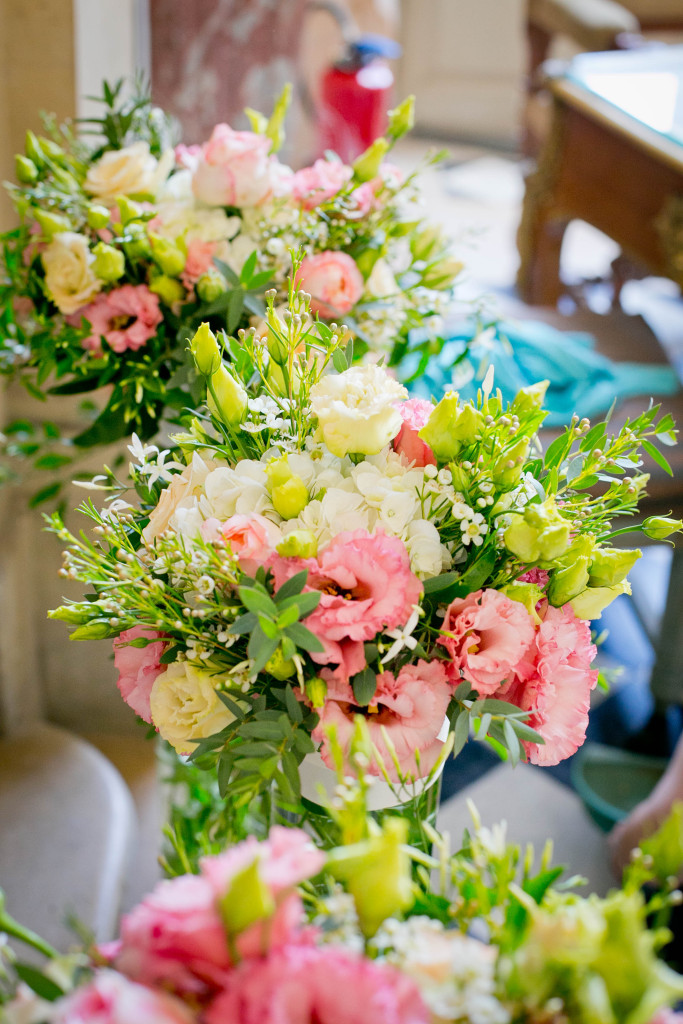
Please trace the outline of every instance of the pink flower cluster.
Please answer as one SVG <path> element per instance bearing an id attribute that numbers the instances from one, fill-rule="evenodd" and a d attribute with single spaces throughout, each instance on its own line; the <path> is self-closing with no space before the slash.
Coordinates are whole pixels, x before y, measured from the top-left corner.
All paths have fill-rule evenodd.
<path id="1" fill-rule="evenodd" d="M 428 1024 L 430 1016 L 413 981 L 392 968 L 333 945 L 317 946 L 317 930 L 304 926 L 303 907 L 295 886 L 321 871 L 326 857 L 301 830 L 274 827 L 265 843 L 251 838 L 218 856 L 202 860 L 199 876 L 182 876 L 159 884 L 153 892 L 123 920 L 120 940 L 106 952 L 112 967 L 98 971 L 91 982 L 56 1004 L 57 1024 L 188 1024 L 200 1021 L 204 1024 L 309 1024 L 375 1024 Z M 254 864 L 275 908 L 237 933 L 229 936 L 230 902 L 250 900 L 239 881 L 240 873 Z"/>
<path id="2" fill-rule="evenodd" d="M 72 325 L 79 326 L 83 320 L 87 321 L 92 333 L 82 341 L 82 346 L 97 355 L 102 355 L 102 338 L 114 352 L 120 354 L 128 350 L 136 351 L 145 345 L 148 340 L 155 335 L 163 317 L 159 307 L 159 298 L 145 285 L 125 284 L 111 292 L 99 293 L 92 303 L 82 308 L 67 318 Z"/>

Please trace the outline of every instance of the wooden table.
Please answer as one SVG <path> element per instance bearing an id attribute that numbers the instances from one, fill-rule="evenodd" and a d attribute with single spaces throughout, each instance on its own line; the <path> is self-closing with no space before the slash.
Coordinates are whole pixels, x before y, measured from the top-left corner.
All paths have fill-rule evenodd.
<path id="1" fill-rule="evenodd" d="M 559 273 L 561 245 L 566 225 L 573 219 L 583 219 L 614 239 L 628 257 L 655 275 L 670 277 L 683 286 L 683 101 L 683 46 L 641 51 L 583 54 L 573 60 L 563 73 L 549 76 L 548 87 L 554 101 L 551 128 L 540 155 L 537 169 L 528 177 L 518 240 L 521 262 L 517 282 L 520 295 L 529 304 L 555 305 L 562 291 Z"/>

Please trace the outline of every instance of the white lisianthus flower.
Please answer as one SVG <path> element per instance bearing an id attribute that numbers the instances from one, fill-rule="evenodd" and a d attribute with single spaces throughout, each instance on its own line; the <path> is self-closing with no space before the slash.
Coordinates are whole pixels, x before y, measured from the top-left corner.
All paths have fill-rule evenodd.
<path id="1" fill-rule="evenodd" d="M 195 746 L 194 741 L 207 737 L 219 731 L 234 720 L 234 715 L 218 697 L 217 688 L 226 679 L 186 662 L 171 663 L 155 680 L 150 695 L 150 704 L 152 719 L 161 736 L 181 754 L 191 753 Z"/>
<path id="2" fill-rule="evenodd" d="M 163 158 L 161 163 L 151 154 L 148 143 L 141 140 L 121 149 L 108 151 L 89 169 L 84 182 L 84 191 L 101 200 L 112 200 L 121 195 L 139 195 L 148 194 L 155 196 L 161 184 L 160 177 L 166 178 L 170 170 L 168 158 Z M 160 169 L 164 172 L 161 176 Z"/>
<path id="3" fill-rule="evenodd" d="M 419 502 L 415 493 L 393 489 L 383 500 L 379 508 L 379 523 L 383 526 L 387 533 L 402 536 L 404 531 L 410 523 L 414 521 L 420 510 Z"/>
<path id="4" fill-rule="evenodd" d="M 233 467 L 221 467 L 206 477 L 205 492 L 200 504 L 203 515 L 207 518 L 214 517 L 223 521 L 236 514 L 248 514 L 257 512 L 276 522 L 280 522 L 280 517 L 274 511 L 270 494 L 267 485 L 267 478 L 264 464 L 254 460 L 242 460 Z"/>
<path id="5" fill-rule="evenodd" d="M 73 232 L 59 232 L 43 251 L 41 258 L 45 272 L 45 283 L 49 296 L 62 313 L 69 315 L 88 304 L 102 287 L 103 282 L 96 276 L 91 267 L 94 259 L 89 247 L 88 240 L 84 235 Z"/>
<path id="6" fill-rule="evenodd" d="M 441 542 L 438 531 L 432 522 L 422 519 L 418 519 L 409 524 L 403 537 L 410 559 L 411 569 L 419 578 L 426 578 L 440 574 L 447 565 L 449 558 Z"/>
<path id="7" fill-rule="evenodd" d="M 185 521 L 189 512 L 193 513 L 194 521 L 199 525 L 190 532 L 196 533 L 202 520 L 199 514 L 199 499 L 203 495 L 206 480 L 212 471 L 216 471 L 219 463 L 202 459 L 198 453 L 194 453 L 191 463 L 179 474 L 173 476 L 168 486 L 162 493 L 156 507 L 150 515 L 148 524 L 142 532 L 142 539 L 147 546 L 151 545 L 155 539 L 169 528 L 181 532 L 178 528 L 181 521 Z M 187 533 L 188 525 L 186 521 L 183 533 Z"/>
<path id="8" fill-rule="evenodd" d="M 373 298 L 385 298 L 394 295 L 400 291 L 397 284 L 395 277 L 389 265 L 383 258 L 379 258 L 376 262 L 369 277 L 366 282 L 365 289 L 366 296 Z"/>
<path id="9" fill-rule="evenodd" d="M 319 431 L 325 444 L 333 454 L 342 457 L 350 453 L 376 454 L 395 437 L 402 425 L 403 419 L 393 403 L 408 397 L 406 389 L 376 365 L 352 367 L 340 374 L 324 376 L 310 391 L 312 411 L 318 420 Z"/>

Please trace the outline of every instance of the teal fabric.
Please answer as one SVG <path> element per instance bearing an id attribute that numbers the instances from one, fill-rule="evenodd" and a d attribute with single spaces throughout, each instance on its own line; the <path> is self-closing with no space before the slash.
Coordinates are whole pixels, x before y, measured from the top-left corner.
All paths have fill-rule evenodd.
<path id="1" fill-rule="evenodd" d="M 495 367 L 494 388 L 500 388 L 505 400 L 511 400 L 519 389 L 545 379 L 550 381 L 544 405 L 549 411 L 545 426 L 560 426 L 568 422 L 574 412 L 591 418 L 608 411 L 614 400 L 638 396 L 646 398 L 674 394 L 680 386 L 676 373 L 670 366 L 614 362 L 595 351 L 592 335 L 576 332 L 564 332 L 538 321 L 500 322 L 474 342 L 475 330 L 471 323 L 451 330 L 439 356 L 433 357 L 419 378 L 407 385 L 413 396 L 440 398 L 447 389 L 454 388 L 466 399 L 474 397 L 491 363 Z M 401 377 L 405 379 L 418 370 L 419 354 L 409 352 L 400 368 Z M 465 359 L 456 363 L 469 343 L 473 343 Z M 425 336 L 415 333 L 412 343 L 416 344 Z"/>

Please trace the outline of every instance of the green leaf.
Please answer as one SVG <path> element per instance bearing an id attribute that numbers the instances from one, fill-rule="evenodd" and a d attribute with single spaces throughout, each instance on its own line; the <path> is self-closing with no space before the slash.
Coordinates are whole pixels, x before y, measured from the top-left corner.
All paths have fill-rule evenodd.
<path id="1" fill-rule="evenodd" d="M 248 286 L 251 291 L 258 291 L 265 288 L 266 286 L 270 284 L 272 277 L 272 270 L 266 270 L 252 276 Z"/>
<path id="2" fill-rule="evenodd" d="M 288 684 L 285 690 L 285 698 L 287 711 L 291 720 L 299 725 L 303 719 L 303 713 L 301 705 L 294 694 L 292 687 Z"/>
<path id="3" fill-rule="evenodd" d="M 664 470 L 668 475 L 673 476 L 673 472 L 671 467 L 666 459 L 651 442 L 646 439 L 642 439 L 642 448 L 648 453 L 658 466 Z"/>
<path id="4" fill-rule="evenodd" d="M 282 630 L 299 620 L 299 610 L 297 604 L 293 604 L 280 612 L 276 622 L 277 629 Z"/>
<path id="5" fill-rule="evenodd" d="M 310 591 L 296 596 L 292 599 L 296 602 L 294 606 L 298 609 L 299 618 L 304 618 L 317 608 L 322 596 L 320 592 L 316 591 Z"/>
<path id="6" fill-rule="evenodd" d="M 253 250 L 245 262 L 240 273 L 240 282 L 248 288 L 255 270 L 258 256 L 257 250 Z"/>
<path id="7" fill-rule="evenodd" d="M 232 634 L 240 635 L 251 632 L 258 621 L 257 615 L 251 611 L 239 617 L 229 628 L 228 632 Z"/>
<path id="8" fill-rule="evenodd" d="M 351 680 L 354 696 L 356 701 L 359 706 L 367 706 L 373 698 L 376 692 L 377 686 L 377 680 L 375 672 L 367 665 L 362 671 L 353 676 Z"/>
<path id="9" fill-rule="evenodd" d="M 238 588 L 238 593 L 241 601 L 250 612 L 264 614 L 274 618 L 278 615 L 278 610 L 272 599 L 265 593 L 259 589 L 242 586 Z"/>
<path id="10" fill-rule="evenodd" d="M 238 326 L 241 319 L 244 306 L 244 292 L 240 289 L 235 289 L 230 295 L 226 319 L 226 329 L 228 334 L 233 334 Z"/>
<path id="11" fill-rule="evenodd" d="M 59 494 L 62 485 L 59 483 L 52 483 L 34 493 L 31 497 L 28 504 L 30 508 L 34 508 L 41 504 L 46 502 L 57 496 Z"/>
<path id="12" fill-rule="evenodd" d="M 299 594 L 302 590 L 308 577 L 308 570 L 302 570 L 291 577 L 281 586 L 274 596 L 276 602 L 279 602 L 294 595 Z"/>
<path id="13" fill-rule="evenodd" d="M 253 669 L 255 673 L 262 671 L 268 661 L 275 652 L 278 646 L 278 641 L 265 636 L 259 624 L 257 624 L 252 633 L 248 644 L 247 651 L 248 657 L 253 659 L 254 663 Z"/>
<path id="14" fill-rule="evenodd" d="M 245 712 L 243 708 L 225 692 L 218 690 L 217 695 L 223 704 L 235 715 L 236 719 L 241 720 L 245 719 Z"/>
<path id="15" fill-rule="evenodd" d="M 159 664 L 166 665 L 171 664 L 177 661 L 179 653 L 186 649 L 181 645 L 175 645 L 162 654 L 159 660 Z"/>
<path id="16" fill-rule="evenodd" d="M 505 742 L 509 752 L 513 766 L 517 764 L 520 758 L 520 743 L 518 738 L 509 719 L 505 719 L 503 723 L 503 733 L 505 738 Z"/>
<path id="17" fill-rule="evenodd" d="M 16 972 L 20 979 L 39 996 L 47 1001 L 52 1002 L 58 999 L 64 995 L 63 991 L 58 985 L 35 968 L 25 963 L 18 962 L 15 965 Z"/>
<path id="18" fill-rule="evenodd" d="M 239 730 L 239 735 L 246 738 L 247 737 L 259 740 L 273 740 L 279 742 L 284 738 L 283 730 L 279 722 L 263 721 L 260 720 L 247 722 L 242 725 Z"/>
<path id="19" fill-rule="evenodd" d="M 465 711 L 461 711 L 455 720 L 454 731 L 454 743 L 451 756 L 455 757 L 461 752 L 469 737 L 469 714 Z"/>
<path id="20" fill-rule="evenodd" d="M 34 467 L 39 470 L 54 470 L 71 463 L 73 461 L 70 456 L 51 453 L 42 456 L 35 460 Z"/>
<path id="21" fill-rule="evenodd" d="M 286 751 L 282 756 L 282 770 L 291 788 L 295 798 L 299 799 L 301 793 L 298 763 L 294 754 L 290 751 Z"/>
<path id="22" fill-rule="evenodd" d="M 332 354 L 332 361 L 335 369 L 341 374 L 347 370 L 347 362 L 344 355 L 340 349 L 335 349 Z"/>
<path id="23" fill-rule="evenodd" d="M 235 285 L 239 283 L 239 277 L 231 267 L 226 263 L 218 258 L 214 258 L 214 263 L 229 282 Z"/>
<path id="24" fill-rule="evenodd" d="M 285 629 L 284 633 L 288 636 L 296 643 L 297 647 L 307 651 L 320 653 L 324 651 L 324 646 L 320 640 L 308 629 L 298 621 Z"/>
<path id="25" fill-rule="evenodd" d="M 544 464 L 547 469 L 552 468 L 560 463 L 564 457 L 568 443 L 568 439 L 566 433 L 561 435 L 552 442 L 545 453 Z"/>
<path id="26" fill-rule="evenodd" d="M 426 594 L 436 593 L 449 587 L 458 581 L 459 578 L 456 572 L 449 572 L 425 579 L 423 582 L 424 592 Z"/>
<path id="27" fill-rule="evenodd" d="M 258 614 L 258 622 L 261 629 L 265 635 L 269 640 L 275 640 L 279 641 L 280 630 L 277 624 L 263 614 Z"/>

